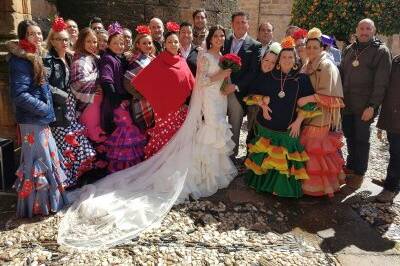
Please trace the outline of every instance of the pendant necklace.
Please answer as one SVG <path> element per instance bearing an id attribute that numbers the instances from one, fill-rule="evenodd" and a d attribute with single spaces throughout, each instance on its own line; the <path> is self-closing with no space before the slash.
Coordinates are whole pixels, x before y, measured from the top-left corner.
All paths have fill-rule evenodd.
<path id="1" fill-rule="evenodd" d="M 285 77 L 283 80 L 282 72 L 281 70 L 280 88 L 280 93 L 279 91 L 278 96 L 279 98 L 283 98 L 285 97 L 284 86 L 288 75 L 287 73 Z"/>
<path id="2" fill-rule="evenodd" d="M 358 67 L 360 63 L 358 59 L 363 52 L 370 46 L 368 44 L 368 46 L 361 50 L 361 52 L 357 54 L 357 50 L 355 50 L 355 58 L 353 62 L 352 60 L 352 66 L 354 67 Z"/>

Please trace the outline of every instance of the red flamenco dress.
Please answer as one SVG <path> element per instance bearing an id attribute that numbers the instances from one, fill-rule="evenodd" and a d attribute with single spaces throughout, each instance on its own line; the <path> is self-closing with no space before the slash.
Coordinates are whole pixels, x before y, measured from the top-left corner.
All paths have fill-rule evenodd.
<path id="1" fill-rule="evenodd" d="M 304 194 L 311 196 L 324 196 L 333 197 L 335 192 L 339 191 L 341 186 L 345 183 L 344 174 L 342 170 L 344 163 L 341 153 L 342 141 L 342 133 L 340 132 L 341 118 L 341 110 L 344 106 L 343 99 L 343 92 L 340 74 L 337 68 L 324 51 L 321 55 L 314 60 L 307 63 L 304 67 L 304 71 L 309 77 L 315 91 L 315 96 L 316 102 L 321 111 L 322 115 L 308 120 L 304 121 L 304 127 L 301 133 L 301 143 L 305 148 L 310 159 L 307 163 L 307 172 L 309 179 L 303 181 L 302 187 Z"/>
<path id="2" fill-rule="evenodd" d="M 182 125 L 185 120 L 187 113 L 187 108 L 184 104 L 186 99 L 190 96 L 194 83 L 194 78 L 184 58 L 178 55 L 173 55 L 165 50 L 155 59 L 132 80 L 133 86 L 150 102 L 155 114 L 155 126 L 145 131 L 149 139 L 147 144 L 144 150 L 145 158 L 149 158 L 160 150 L 174 135 Z"/>

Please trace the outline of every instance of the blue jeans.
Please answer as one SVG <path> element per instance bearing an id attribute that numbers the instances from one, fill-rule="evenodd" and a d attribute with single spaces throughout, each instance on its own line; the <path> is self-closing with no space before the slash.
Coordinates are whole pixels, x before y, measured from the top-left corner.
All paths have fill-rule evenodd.
<path id="1" fill-rule="evenodd" d="M 373 120 L 373 119 L 367 122 L 361 120 L 361 115 L 353 115 L 355 114 L 347 115 L 343 115 L 342 123 L 343 132 L 346 139 L 348 154 L 346 162 L 346 166 L 348 170 L 353 170 L 356 175 L 364 175 L 367 170 L 368 166 L 369 155 L 370 145 L 369 138 L 370 140 L 370 126 Z"/>
<path id="2" fill-rule="evenodd" d="M 399 192 L 400 190 L 400 134 L 387 132 L 387 135 L 389 143 L 389 153 L 390 157 L 388 166 L 387 171 L 386 179 L 384 184 L 384 188 L 387 190 L 394 192 Z"/>

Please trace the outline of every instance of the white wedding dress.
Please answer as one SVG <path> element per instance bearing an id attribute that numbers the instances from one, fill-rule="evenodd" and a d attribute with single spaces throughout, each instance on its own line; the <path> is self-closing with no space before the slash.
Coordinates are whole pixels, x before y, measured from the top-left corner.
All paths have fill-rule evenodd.
<path id="1" fill-rule="evenodd" d="M 211 82 L 208 77 L 219 70 L 218 59 L 208 53 L 199 53 L 196 83 L 192 95 L 187 118 L 182 126 L 172 139 L 156 154 L 147 160 L 130 168 L 112 174 L 104 178 L 95 184 L 87 185 L 74 195 L 75 199 L 73 204 L 66 212 L 59 225 L 58 244 L 78 249 L 94 250 L 108 248 L 128 241 L 150 227 L 158 226 L 173 205 L 183 202 L 191 195 L 195 198 L 206 197 L 215 193 L 218 189 L 227 187 L 232 179 L 236 176 L 237 170 L 229 158 L 234 146 L 231 137 L 230 126 L 226 120 L 227 98 L 220 93 L 220 87 L 223 81 Z"/>

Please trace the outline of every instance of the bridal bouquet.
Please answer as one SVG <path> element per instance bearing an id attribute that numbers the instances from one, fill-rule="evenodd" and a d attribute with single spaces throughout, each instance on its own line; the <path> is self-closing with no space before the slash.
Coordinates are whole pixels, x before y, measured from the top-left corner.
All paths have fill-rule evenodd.
<path id="1" fill-rule="evenodd" d="M 220 58 L 219 62 L 219 66 L 224 70 L 229 69 L 231 69 L 233 73 L 237 72 L 240 70 L 241 66 L 241 58 L 237 55 L 233 53 L 228 53 Z M 228 79 L 226 78 L 223 82 L 221 87 L 221 91 L 224 91 L 226 86 L 228 83 Z"/>

